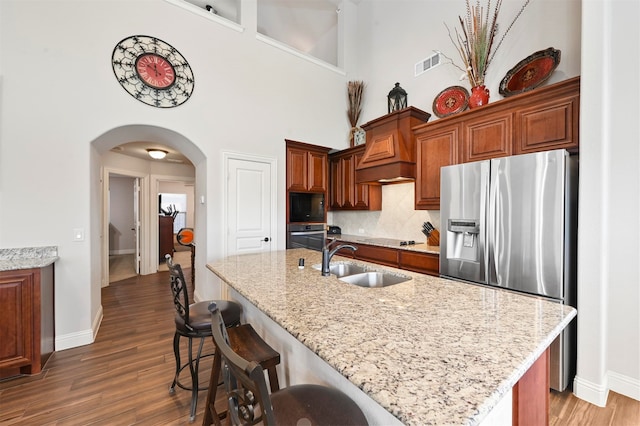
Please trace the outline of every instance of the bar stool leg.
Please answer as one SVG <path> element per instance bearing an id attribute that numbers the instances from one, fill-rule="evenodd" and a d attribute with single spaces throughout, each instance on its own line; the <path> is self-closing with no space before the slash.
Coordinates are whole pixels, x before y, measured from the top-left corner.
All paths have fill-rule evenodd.
<path id="1" fill-rule="evenodd" d="M 175 372 L 174 379 L 169 389 L 169 394 L 175 394 L 175 387 L 178 382 L 179 375 L 181 366 L 180 351 L 179 349 L 180 337 L 179 333 L 175 332 L 173 340 L 173 345 L 174 355 L 176 363 L 176 368 Z"/>
<path id="2" fill-rule="evenodd" d="M 195 360 L 193 359 L 192 352 L 192 343 L 193 339 L 189 339 L 189 364 L 192 381 L 192 397 L 190 415 L 189 421 L 191 423 L 195 420 L 197 404 L 198 395 L 198 391 L 206 389 L 207 388 L 199 389 L 199 379 L 198 375 L 199 369 L 199 365 L 203 347 L 205 338 L 200 338 L 200 341 L 197 354 Z"/>
<path id="3" fill-rule="evenodd" d="M 218 380 L 220 376 L 221 368 L 221 357 L 220 353 L 216 348 L 210 377 L 210 381 L 206 401 L 207 407 L 206 405 L 202 426 L 209 426 L 214 423 L 217 426 L 221 426 L 220 417 L 215 409 L 215 404 L 218 385 Z"/>

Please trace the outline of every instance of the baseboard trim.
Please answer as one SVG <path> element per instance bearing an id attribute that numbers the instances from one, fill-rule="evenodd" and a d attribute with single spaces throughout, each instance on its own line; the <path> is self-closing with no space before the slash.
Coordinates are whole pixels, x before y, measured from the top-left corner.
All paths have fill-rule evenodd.
<path id="1" fill-rule="evenodd" d="M 605 407 L 609 390 L 606 384 L 601 385 L 579 378 L 581 377 L 575 376 L 573 384 L 573 393 L 579 398 L 600 407 Z"/>
<path id="2" fill-rule="evenodd" d="M 111 250 L 109 251 L 109 255 L 120 255 L 131 254 L 135 254 L 135 249 L 121 249 L 117 250 Z"/>
<path id="3" fill-rule="evenodd" d="M 90 344 L 94 342 L 103 317 L 103 311 L 102 306 L 100 306 L 92 325 L 92 329 L 83 330 L 78 332 L 66 334 L 60 336 L 56 336 L 55 343 L 55 351 L 60 351 Z"/>
<path id="4" fill-rule="evenodd" d="M 636 379 L 614 372 L 608 372 L 608 378 L 609 388 L 610 390 L 633 399 L 640 401 L 640 380 Z"/>

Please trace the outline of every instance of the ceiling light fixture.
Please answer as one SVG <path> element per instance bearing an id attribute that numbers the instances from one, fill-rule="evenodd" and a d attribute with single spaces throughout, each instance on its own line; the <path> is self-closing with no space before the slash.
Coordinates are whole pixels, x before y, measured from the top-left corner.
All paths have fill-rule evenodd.
<path id="1" fill-rule="evenodd" d="M 168 153 L 167 151 L 158 149 L 147 149 L 149 156 L 155 159 L 163 159 Z"/>

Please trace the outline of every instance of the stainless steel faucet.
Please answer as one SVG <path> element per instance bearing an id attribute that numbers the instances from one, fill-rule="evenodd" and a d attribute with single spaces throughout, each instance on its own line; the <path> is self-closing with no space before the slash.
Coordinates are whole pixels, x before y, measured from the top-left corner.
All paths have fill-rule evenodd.
<path id="1" fill-rule="evenodd" d="M 329 267 L 331 259 L 339 249 L 346 248 L 356 251 L 358 247 L 348 244 L 342 244 L 334 248 L 333 250 L 329 251 L 329 247 L 334 243 L 332 242 L 325 245 L 322 250 L 322 265 L 321 272 L 322 276 L 330 276 L 330 271 Z"/>

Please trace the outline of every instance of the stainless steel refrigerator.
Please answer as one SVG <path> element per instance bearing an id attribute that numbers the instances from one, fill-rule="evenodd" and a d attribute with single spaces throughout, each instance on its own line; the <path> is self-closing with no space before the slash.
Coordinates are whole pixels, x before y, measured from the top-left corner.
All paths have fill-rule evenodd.
<path id="1" fill-rule="evenodd" d="M 507 289 L 547 299 L 576 307 L 576 258 L 578 158 L 563 149 L 449 166 L 441 168 L 441 208 L 440 273 L 442 277 Z M 559 392 L 565 389 L 575 374 L 575 320 L 551 345 L 550 385 Z"/>

